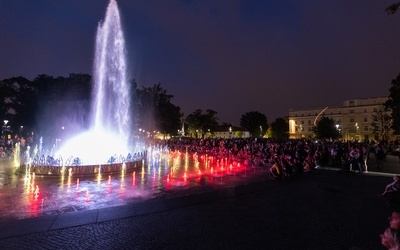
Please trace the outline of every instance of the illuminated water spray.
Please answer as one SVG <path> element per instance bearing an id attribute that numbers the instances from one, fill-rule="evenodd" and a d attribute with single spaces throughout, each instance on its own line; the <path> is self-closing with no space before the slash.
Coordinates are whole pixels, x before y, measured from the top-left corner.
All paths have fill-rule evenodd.
<path id="1" fill-rule="evenodd" d="M 97 32 L 94 66 L 93 73 L 94 71 L 93 111 L 92 109 L 94 129 L 113 133 L 118 135 L 122 138 L 126 138 L 126 134 L 129 129 L 130 115 L 128 114 L 130 105 L 129 96 L 130 91 L 128 82 L 125 43 L 120 21 L 120 17 L 117 4 L 115 0 L 111 0 L 108 6 L 104 22 L 99 24 Z"/>
<path id="2" fill-rule="evenodd" d="M 93 82 L 92 105 L 91 115 L 92 115 L 90 130 L 75 137 L 68 141 L 65 146 L 60 149 L 58 153 L 65 159 L 73 156 L 82 159 L 82 164 L 86 164 L 105 163 L 111 156 L 118 155 L 126 156 L 129 152 L 128 148 L 130 125 L 130 87 L 128 81 L 125 42 L 120 20 L 120 16 L 116 0 L 111 0 L 107 8 L 106 15 L 104 21 L 99 23 L 96 36 L 95 52 L 93 70 Z"/>

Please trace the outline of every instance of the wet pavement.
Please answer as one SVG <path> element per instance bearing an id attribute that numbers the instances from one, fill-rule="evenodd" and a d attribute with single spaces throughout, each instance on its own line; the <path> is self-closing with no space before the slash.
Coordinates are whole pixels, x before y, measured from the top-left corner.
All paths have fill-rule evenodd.
<path id="1" fill-rule="evenodd" d="M 71 174 L 66 170 L 64 175 L 37 175 L 33 173 L 20 173 L 11 159 L 0 161 L 0 195 L 2 202 L 0 206 L 0 220 L 32 218 L 45 215 L 49 215 L 119 206 L 146 200 L 163 198 L 176 195 L 177 191 L 188 191 L 192 193 L 201 192 L 210 187 L 214 188 L 221 188 L 238 185 L 243 182 L 248 182 L 249 178 L 255 178 L 266 173 L 268 166 L 260 167 L 253 167 L 244 165 L 237 162 L 231 162 L 226 158 L 219 159 L 205 155 L 200 156 L 178 153 L 172 154 L 158 154 L 149 158 L 142 166 L 132 170 L 115 173 L 105 173 L 86 175 L 77 175 Z"/>
<path id="2" fill-rule="evenodd" d="M 205 248 L 214 249 L 352 249 L 382 249 L 379 236 L 388 225 L 387 218 L 392 210 L 386 206 L 384 199 L 377 197 L 387 183 L 391 182 L 393 174 L 399 173 L 400 164 L 397 157 L 388 157 L 383 171 L 377 171 L 372 160 L 369 166 L 369 171 L 363 175 L 339 174 L 336 169 L 320 168 L 311 173 L 279 181 L 272 180 L 261 168 L 253 178 L 243 174 L 239 182 L 227 182 L 219 176 L 220 185 L 206 184 L 192 187 L 188 184 L 172 190 L 163 190 L 159 196 L 155 195 L 139 201 L 129 202 L 122 206 L 100 207 L 93 209 L 39 216 L 35 218 L 23 219 L 13 219 L 0 225 L 0 245 L 6 249 L 102 249 L 106 248 L 119 249 L 201 249 Z M 177 188 L 183 180 L 177 180 L 175 184 Z"/>

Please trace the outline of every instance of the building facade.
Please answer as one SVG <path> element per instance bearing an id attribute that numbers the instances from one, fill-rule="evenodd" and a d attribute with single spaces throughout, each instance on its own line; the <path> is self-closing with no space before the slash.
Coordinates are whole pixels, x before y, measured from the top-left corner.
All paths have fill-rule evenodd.
<path id="1" fill-rule="evenodd" d="M 308 109 L 289 110 L 289 134 L 290 138 L 313 138 L 314 136 L 313 128 L 318 120 L 323 116 L 333 119 L 335 122 L 336 129 L 340 132 L 340 140 L 349 141 L 369 141 L 373 140 L 377 141 L 382 139 L 382 135 L 389 139 L 393 139 L 393 135 L 388 128 L 388 124 L 383 122 L 380 115 L 383 113 L 383 106 L 388 98 L 386 97 L 374 97 L 376 98 L 355 99 L 351 99 L 343 101 L 343 105 L 335 107 L 324 107 Z"/>

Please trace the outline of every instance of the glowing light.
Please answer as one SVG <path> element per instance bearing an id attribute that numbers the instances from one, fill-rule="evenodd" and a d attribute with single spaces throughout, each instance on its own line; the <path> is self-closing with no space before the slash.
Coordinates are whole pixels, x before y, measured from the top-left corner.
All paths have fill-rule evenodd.
<path id="1" fill-rule="evenodd" d="M 90 200 L 90 193 L 88 189 L 86 192 L 86 195 L 85 200 L 88 201 Z"/>
<path id="2" fill-rule="evenodd" d="M 183 177 L 185 182 L 187 181 L 187 173 L 185 172 Z"/>
<path id="3" fill-rule="evenodd" d="M 36 187 L 36 188 L 34 192 L 35 196 L 34 195 L 35 201 L 37 201 L 39 194 L 39 188 L 37 184 Z"/>
<path id="4" fill-rule="evenodd" d="M 101 182 L 101 166 L 100 164 L 98 169 L 97 182 L 99 186 Z"/>

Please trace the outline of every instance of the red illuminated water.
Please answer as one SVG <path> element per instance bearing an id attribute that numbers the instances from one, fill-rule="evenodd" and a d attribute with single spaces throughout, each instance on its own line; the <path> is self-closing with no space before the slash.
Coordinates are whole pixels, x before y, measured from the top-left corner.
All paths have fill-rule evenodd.
<path id="1" fill-rule="evenodd" d="M 24 174 L 18 173 L 10 160 L 0 160 L 0 219 L 36 217 L 42 215 L 54 214 L 116 206 L 157 198 L 177 196 L 184 194 L 203 191 L 212 188 L 216 189 L 235 186 L 241 183 L 250 181 L 254 178 L 266 176 L 268 167 L 253 167 L 231 159 L 205 155 L 189 154 L 174 152 L 175 153 L 158 154 L 151 156 L 142 167 L 132 170 L 115 174 L 104 174 L 85 176 L 79 176 L 69 175 L 67 170 L 65 175 L 56 177 L 46 176 L 37 176 L 33 173 Z"/>

